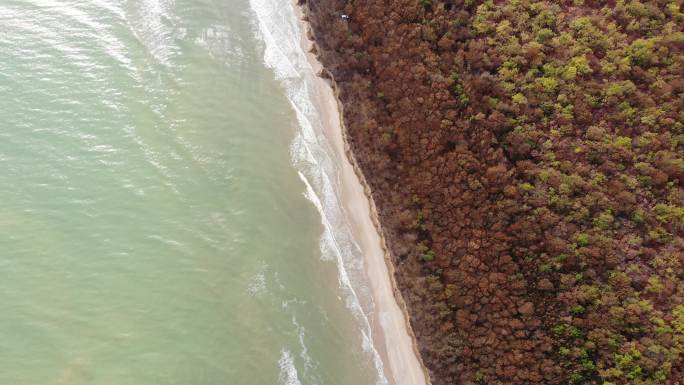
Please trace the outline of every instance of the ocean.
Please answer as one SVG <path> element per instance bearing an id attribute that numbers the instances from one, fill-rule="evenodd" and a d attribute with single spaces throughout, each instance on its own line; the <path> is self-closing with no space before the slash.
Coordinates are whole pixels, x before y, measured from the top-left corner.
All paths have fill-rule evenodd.
<path id="1" fill-rule="evenodd" d="M 0 2 L 0 320 L 0 384 L 27 385 L 211 385 L 386 384 L 382 364 L 375 349 L 368 320 L 374 306 L 363 273 L 363 259 L 340 210 L 335 163 L 310 96 L 313 73 L 300 46 L 301 35 L 289 0 L 4 0 Z"/>

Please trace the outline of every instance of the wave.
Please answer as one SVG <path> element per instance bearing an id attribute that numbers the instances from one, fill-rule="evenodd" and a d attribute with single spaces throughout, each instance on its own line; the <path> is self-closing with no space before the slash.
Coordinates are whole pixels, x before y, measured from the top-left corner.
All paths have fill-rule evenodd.
<path id="1" fill-rule="evenodd" d="M 310 372 L 316 369 L 318 365 L 311 357 L 308 352 L 308 348 L 305 342 L 306 333 L 306 329 L 298 323 L 295 315 L 293 313 L 292 317 L 292 321 L 293 325 L 297 331 L 298 339 L 300 347 L 300 357 L 304 363 L 304 378 L 310 377 Z M 319 381 L 316 377 L 314 382 L 320 383 L 320 379 Z"/>
<path id="2" fill-rule="evenodd" d="M 171 58 L 177 53 L 177 47 L 174 46 L 173 41 L 175 37 L 174 33 L 183 33 L 183 31 L 175 28 L 176 20 L 171 11 L 174 4 L 174 0 L 143 0 L 134 3 L 133 11 L 127 19 L 130 24 L 131 29 L 136 37 L 146 48 L 151 55 L 161 64 L 169 67 Z"/>
<path id="3" fill-rule="evenodd" d="M 345 218 L 338 193 L 337 166 L 332 149 L 324 135 L 321 118 L 313 100 L 315 89 L 316 76 L 301 45 L 302 35 L 291 0 L 249 0 L 255 19 L 255 32 L 264 45 L 264 63 L 274 72 L 295 112 L 299 129 L 290 147 L 291 159 L 306 187 L 305 195 L 319 211 L 324 230 L 320 242 L 322 259 L 335 261 L 338 269 L 338 281 L 347 306 L 358 322 L 362 341 L 362 349 L 370 355 L 377 373 L 376 385 L 384 385 L 388 383 L 384 373 L 382 360 L 373 344 L 370 322 L 367 315 L 373 312 L 372 296 L 364 277 L 363 256 L 352 235 L 351 229 Z"/>
<path id="4" fill-rule="evenodd" d="M 284 348 L 281 352 L 281 356 L 279 360 L 280 373 L 279 378 L 281 385 L 301 385 L 296 368 L 294 364 L 294 359 L 290 351 Z"/>

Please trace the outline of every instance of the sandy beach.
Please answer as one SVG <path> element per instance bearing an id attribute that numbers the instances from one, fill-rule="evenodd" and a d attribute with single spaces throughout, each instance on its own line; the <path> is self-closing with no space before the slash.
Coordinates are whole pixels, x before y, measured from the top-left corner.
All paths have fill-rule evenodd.
<path id="1" fill-rule="evenodd" d="M 327 139 L 332 147 L 339 166 L 338 179 L 344 213 L 364 256 L 364 266 L 372 292 L 375 308 L 371 321 L 375 346 L 382 358 L 386 375 L 390 384 L 401 385 L 429 385 L 429 377 L 419 355 L 404 303 L 394 281 L 393 267 L 390 261 L 369 188 L 347 144 L 341 113 L 342 107 L 336 95 L 334 82 L 321 77 L 317 77 L 313 101 L 319 111 Z M 314 43 L 310 38 L 309 24 L 304 19 L 304 10 L 295 4 L 295 8 L 302 31 L 302 45 L 307 54 L 307 58 L 316 74 L 325 70 L 315 55 L 310 52 Z"/>

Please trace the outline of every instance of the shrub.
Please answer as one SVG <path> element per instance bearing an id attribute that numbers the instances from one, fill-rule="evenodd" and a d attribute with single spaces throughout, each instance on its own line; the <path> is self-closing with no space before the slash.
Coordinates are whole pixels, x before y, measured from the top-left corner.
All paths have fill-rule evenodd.
<path id="1" fill-rule="evenodd" d="M 599 216 L 594 219 L 593 224 L 596 228 L 603 230 L 605 230 L 609 229 L 612 225 L 614 221 L 614 218 L 610 210 L 605 210 L 607 211 L 602 212 Z M 579 238 L 578 240 L 578 245 L 579 243 Z"/>
<path id="2" fill-rule="evenodd" d="M 655 49 L 656 39 L 650 38 L 652 39 L 638 39 L 633 42 L 630 46 L 628 50 L 628 56 L 632 64 L 643 66 L 647 66 L 651 64 L 655 64 L 657 62 L 657 58 L 655 54 Z"/>
<path id="3" fill-rule="evenodd" d="M 680 207 L 663 203 L 659 203 L 654 206 L 654 212 L 656 215 L 657 220 L 663 223 L 666 223 L 678 225 L 684 225 L 684 207 Z"/>
<path id="4" fill-rule="evenodd" d="M 518 94 L 513 95 L 512 99 L 513 103 L 521 105 L 526 105 L 528 102 L 527 98 L 522 94 L 520 93 L 516 93 Z"/>
<path id="5" fill-rule="evenodd" d="M 578 233 L 576 237 L 576 242 L 578 246 L 587 246 L 589 243 L 589 235 L 585 233 Z"/>
<path id="6" fill-rule="evenodd" d="M 661 293 L 664 288 L 659 276 L 657 275 L 653 275 L 648 279 L 647 283 L 646 290 L 652 293 Z"/>
<path id="7" fill-rule="evenodd" d="M 435 256 L 435 254 L 433 250 L 431 248 L 424 253 L 420 255 L 420 259 L 425 262 L 429 262 L 434 260 Z"/>
<path id="8" fill-rule="evenodd" d="M 584 306 L 582 305 L 575 305 L 571 310 L 573 314 L 579 315 L 584 314 L 586 310 Z"/>
<path id="9" fill-rule="evenodd" d="M 630 137 L 618 136 L 615 140 L 615 145 L 620 148 L 627 149 L 625 150 L 630 150 L 632 146 L 632 140 Z"/>
<path id="10" fill-rule="evenodd" d="M 427 9 L 428 8 L 432 6 L 432 0 L 419 0 L 418 2 L 422 7 Z"/>

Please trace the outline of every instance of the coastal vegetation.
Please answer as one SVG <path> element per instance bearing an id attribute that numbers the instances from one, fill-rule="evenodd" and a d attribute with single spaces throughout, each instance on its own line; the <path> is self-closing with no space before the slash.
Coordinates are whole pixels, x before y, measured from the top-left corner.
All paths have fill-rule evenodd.
<path id="1" fill-rule="evenodd" d="M 351 146 L 370 184 L 389 242 L 400 288 L 409 308 L 418 343 L 434 384 L 684 384 L 684 116 L 684 0 L 573 0 L 551 1 L 519 0 L 372 0 L 364 1 L 320 0 L 308 4 L 321 58 L 338 84 Z M 339 20 L 340 12 L 351 16 L 349 20 Z"/>

